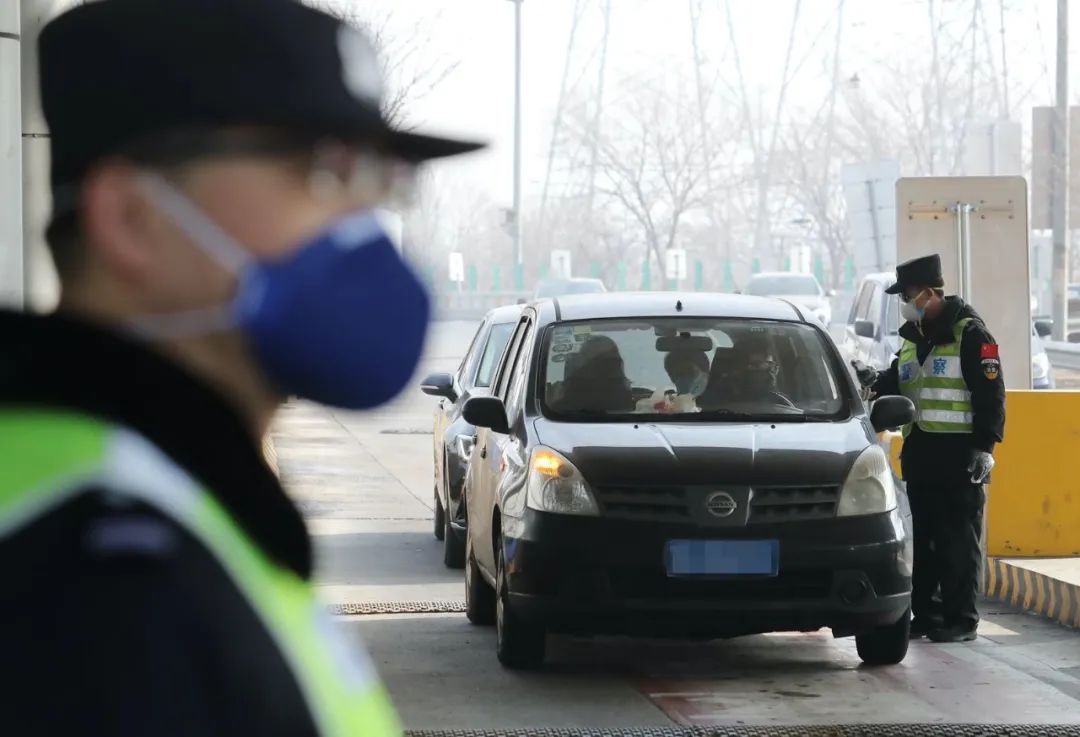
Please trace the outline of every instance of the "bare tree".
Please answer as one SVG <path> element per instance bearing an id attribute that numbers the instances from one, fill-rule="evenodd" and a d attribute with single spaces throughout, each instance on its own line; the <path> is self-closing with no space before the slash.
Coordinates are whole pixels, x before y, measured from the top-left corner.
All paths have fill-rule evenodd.
<path id="1" fill-rule="evenodd" d="M 364 31 L 376 50 L 388 88 L 382 103 L 383 114 L 393 126 L 409 128 L 408 107 L 429 94 L 451 75 L 461 63 L 458 59 L 430 57 L 434 29 L 438 24 L 438 15 L 423 16 L 403 22 L 398 13 L 391 9 L 378 13 L 363 10 L 345 0 L 307 0 L 308 4 L 336 16 L 345 22 Z"/>

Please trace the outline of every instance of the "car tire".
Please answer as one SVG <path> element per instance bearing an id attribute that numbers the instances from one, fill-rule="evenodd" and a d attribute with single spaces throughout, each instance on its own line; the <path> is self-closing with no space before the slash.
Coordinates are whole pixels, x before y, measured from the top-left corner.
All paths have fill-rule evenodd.
<path id="1" fill-rule="evenodd" d="M 443 560 L 445 566 L 450 569 L 462 569 L 465 565 L 465 542 L 452 530 L 450 522 L 451 514 L 444 512 L 443 551 L 444 555 Z M 461 503 L 465 503 L 463 499 Z"/>
<path id="2" fill-rule="evenodd" d="M 497 656 L 501 664 L 509 669 L 520 670 L 529 670 L 539 668 L 544 662 L 546 646 L 546 631 L 541 627 L 524 621 L 515 613 L 510 605 L 503 549 L 500 544 L 497 559 L 496 622 L 497 648 Z"/>
<path id="3" fill-rule="evenodd" d="M 858 654 L 864 663 L 872 666 L 895 665 L 903 661 L 907 653 L 910 640 L 911 617 L 910 612 L 906 612 L 895 624 L 880 626 L 856 636 L 856 646 Z"/>
<path id="4" fill-rule="evenodd" d="M 443 542 L 446 531 L 446 514 L 441 502 L 437 487 L 434 493 L 434 521 L 433 526 L 435 539 Z"/>
<path id="5" fill-rule="evenodd" d="M 496 613 L 495 592 L 484 579 L 480 571 L 473 552 L 471 535 L 467 534 L 466 539 L 465 587 L 466 591 L 466 617 L 472 624 L 480 626 L 489 626 L 495 623 Z"/>

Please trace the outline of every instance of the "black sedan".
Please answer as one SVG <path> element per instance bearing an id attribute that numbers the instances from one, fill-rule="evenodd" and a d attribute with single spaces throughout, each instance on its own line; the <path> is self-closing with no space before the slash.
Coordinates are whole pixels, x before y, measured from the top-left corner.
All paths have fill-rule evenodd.
<path id="1" fill-rule="evenodd" d="M 871 665 L 901 662 L 908 649 L 912 551 L 909 512 L 875 432 L 912 421 L 914 409 L 902 396 L 878 400 L 869 418 L 836 347 L 814 317 L 781 300 L 725 295 L 635 295 L 571 296 L 527 306 L 516 326 L 489 395 L 467 401 L 463 415 L 479 428 L 466 482 L 468 514 L 466 577 L 467 613 L 472 622 L 497 624 L 497 657 L 508 667 L 534 667 L 543 662 L 547 632 L 715 638 L 773 631 L 831 629 L 835 636 L 855 636 L 860 657 Z"/>
<path id="2" fill-rule="evenodd" d="M 488 394 L 492 378 L 510 335 L 521 314 L 521 306 L 515 306 L 492 309 L 484 318 L 474 335 L 468 350 L 456 373 L 436 373 L 425 378 L 421 386 L 423 392 L 440 398 L 434 417 L 434 530 L 436 538 L 444 542 L 444 564 L 451 568 L 461 568 L 464 563 L 465 530 L 466 524 L 465 507 L 461 502 L 462 486 L 476 429 L 461 416 L 462 406 L 469 398 Z"/>

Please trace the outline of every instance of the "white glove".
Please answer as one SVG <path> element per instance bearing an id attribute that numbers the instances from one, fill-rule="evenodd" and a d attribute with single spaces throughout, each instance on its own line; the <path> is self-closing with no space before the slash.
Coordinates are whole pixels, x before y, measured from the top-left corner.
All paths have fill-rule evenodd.
<path id="1" fill-rule="evenodd" d="M 971 479 L 971 483 L 982 484 L 989 475 L 995 464 L 995 460 L 991 454 L 983 451 L 977 452 L 968 469 L 972 474 Z"/>
<path id="2" fill-rule="evenodd" d="M 857 379 L 862 387 L 866 388 L 870 388 L 876 383 L 878 376 L 878 372 L 861 361 L 857 360 L 852 360 L 851 364 L 855 371 Z"/>

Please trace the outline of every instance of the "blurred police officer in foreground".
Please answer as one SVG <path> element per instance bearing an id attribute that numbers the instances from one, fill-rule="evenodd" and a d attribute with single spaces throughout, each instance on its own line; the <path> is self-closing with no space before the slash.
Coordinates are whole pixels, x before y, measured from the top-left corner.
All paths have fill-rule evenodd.
<path id="1" fill-rule="evenodd" d="M 940 258 L 933 254 L 897 266 L 897 283 L 885 291 L 900 295 L 902 315 L 906 321 L 900 328 L 901 349 L 888 370 L 880 373 L 858 362 L 853 362 L 860 382 L 877 396 L 901 394 L 911 399 L 916 409 L 916 421 L 903 429 L 902 469 L 912 509 L 915 544 L 912 603 L 912 637 L 928 636 L 937 643 L 975 640 L 978 621 L 976 597 L 981 556 L 980 543 L 985 496 L 983 489 L 994 463 L 994 445 L 1003 439 L 1005 392 L 998 347 L 979 315 L 958 297 L 944 295 Z M 940 607 L 934 596 L 940 585 Z"/>
<path id="2" fill-rule="evenodd" d="M 395 716 L 364 652 L 339 640 L 311 594 L 312 550 L 302 519 L 260 454 L 260 440 L 283 397 L 294 395 L 346 409 L 371 407 L 392 398 L 409 378 L 420 354 L 430 307 L 423 288 L 371 213 L 390 187 L 398 163 L 462 153 L 477 145 L 393 131 L 380 117 L 380 73 L 365 37 L 328 16 L 288 0 L 104 0 L 80 6 L 48 24 L 40 38 L 42 103 L 52 134 L 54 213 L 48 236 L 63 285 L 60 310 L 50 317 L 0 313 L 0 581 L 0 648 L 7 677 L 0 720 L 5 734 L 152 735 L 387 735 L 399 731 Z"/>

